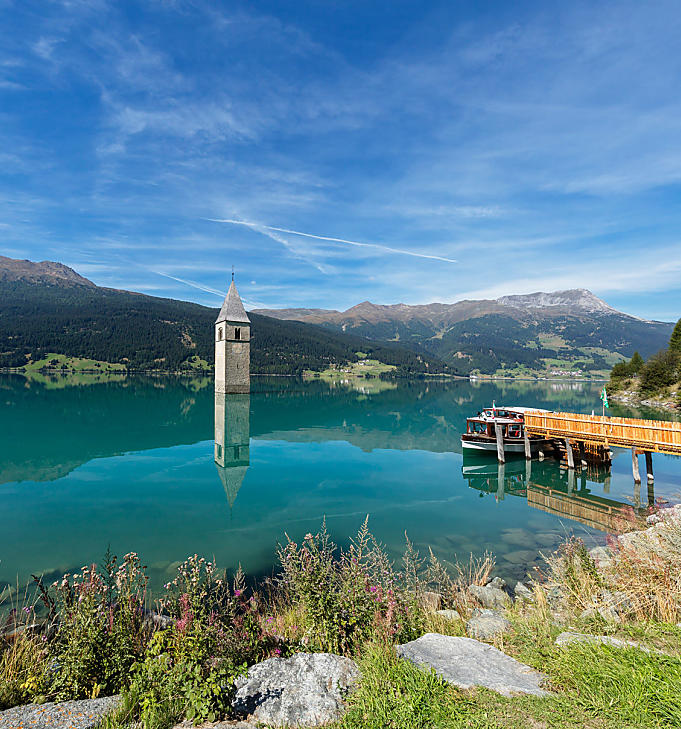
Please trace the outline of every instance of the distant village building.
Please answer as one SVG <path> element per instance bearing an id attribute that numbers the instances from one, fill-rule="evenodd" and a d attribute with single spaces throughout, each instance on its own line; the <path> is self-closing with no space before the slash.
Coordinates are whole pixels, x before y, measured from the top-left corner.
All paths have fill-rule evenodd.
<path id="1" fill-rule="evenodd" d="M 215 393 L 250 393 L 250 322 L 238 293 L 232 273 L 232 281 L 215 324 Z"/>

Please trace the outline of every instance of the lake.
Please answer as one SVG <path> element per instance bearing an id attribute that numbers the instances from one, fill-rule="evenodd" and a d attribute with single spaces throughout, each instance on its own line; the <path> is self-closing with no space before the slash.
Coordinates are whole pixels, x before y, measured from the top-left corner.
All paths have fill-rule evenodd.
<path id="1" fill-rule="evenodd" d="M 523 578 L 528 566 L 570 534 L 577 534 L 590 544 L 604 543 L 606 534 L 655 499 L 681 501 L 681 458 L 655 455 L 655 492 L 633 486 L 630 452 L 616 450 L 612 470 L 565 472 L 556 461 L 510 461 L 501 470 L 494 459 L 463 459 L 460 438 L 467 417 L 492 403 L 598 413 L 601 384 L 569 382 L 367 381 L 356 387 L 287 378 L 252 378 L 252 394 L 215 399 L 211 380 L 132 376 L 109 379 L 83 376 L 78 382 L 58 375 L 30 380 L 18 375 L 0 375 L 0 584 L 26 580 L 42 572 L 50 579 L 102 558 L 108 546 L 116 553 L 138 552 L 149 569 L 152 587 L 169 580 L 178 562 L 193 553 L 215 558 L 219 566 L 234 569 L 240 564 L 253 577 L 270 574 L 276 565 L 276 543 L 317 531 L 324 517 L 333 538 L 344 544 L 369 514 L 371 530 L 396 559 L 403 550 L 405 535 L 426 555 L 429 546 L 445 560 L 491 551 L 497 555 L 498 573 L 508 579 Z M 650 417 L 652 412 L 634 411 L 612 403 L 611 414 Z"/>

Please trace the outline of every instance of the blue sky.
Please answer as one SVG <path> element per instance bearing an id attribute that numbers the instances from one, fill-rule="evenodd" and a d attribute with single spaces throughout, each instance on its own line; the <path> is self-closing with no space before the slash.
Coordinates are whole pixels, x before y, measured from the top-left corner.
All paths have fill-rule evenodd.
<path id="1" fill-rule="evenodd" d="M 577 287 L 588 287 L 616 307 L 645 317 L 674 320 L 681 315 L 681 17 L 678 2 L 374 2 L 370 0 L 225 3 L 217 0 L 0 0 L 0 253 L 13 257 L 62 261 L 99 284 L 218 305 L 233 263 L 246 307 L 318 306 L 343 309 L 367 299 L 380 303 L 423 303 Z"/>

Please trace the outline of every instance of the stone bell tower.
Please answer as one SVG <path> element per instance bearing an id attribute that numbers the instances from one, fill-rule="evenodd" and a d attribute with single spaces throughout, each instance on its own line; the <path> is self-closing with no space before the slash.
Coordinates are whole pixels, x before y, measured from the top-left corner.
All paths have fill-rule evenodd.
<path id="1" fill-rule="evenodd" d="M 215 324 L 215 393 L 250 393 L 250 322 L 242 303 L 234 282 L 234 275 L 232 272 L 232 281 Z"/>

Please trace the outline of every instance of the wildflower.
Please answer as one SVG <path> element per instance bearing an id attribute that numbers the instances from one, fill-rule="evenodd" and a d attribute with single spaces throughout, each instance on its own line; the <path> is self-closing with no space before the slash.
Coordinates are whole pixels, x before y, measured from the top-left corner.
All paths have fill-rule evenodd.
<path id="1" fill-rule="evenodd" d="M 274 618 L 270 616 L 271 617 L 266 618 L 265 622 L 268 623 L 269 623 L 273 622 Z"/>
<path id="2" fill-rule="evenodd" d="M 235 597 L 239 597 L 242 593 L 242 590 L 238 589 L 234 591 L 234 593 Z"/>
<path id="3" fill-rule="evenodd" d="M 28 607 L 24 607 L 23 609 L 26 614 L 30 613 L 30 608 Z"/>
<path id="4" fill-rule="evenodd" d="M 369 590 L 373 593 L 377 592 L 377 586 L 370 586 Z"/>
<path id="5" fill-rule="evenodd" d="M 273 650 L 276 655 L 281 655 L 281 649 L 277 648 Z"/>

